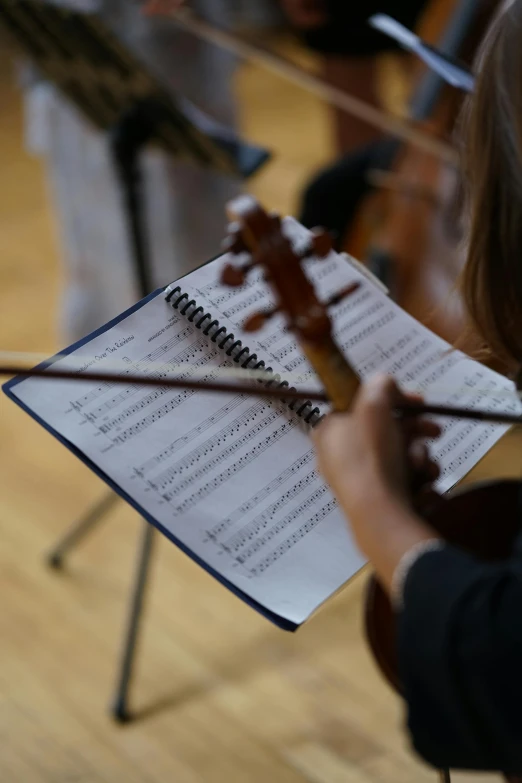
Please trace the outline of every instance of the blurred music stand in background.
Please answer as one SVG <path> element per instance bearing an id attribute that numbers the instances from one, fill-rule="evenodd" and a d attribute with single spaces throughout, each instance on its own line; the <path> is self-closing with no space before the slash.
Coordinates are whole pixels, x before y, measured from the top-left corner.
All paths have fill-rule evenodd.
<path id="1" fill-rule="evenodd" d="M 271 156 L 265 149 L 243 142 L 230 130 L 218 124 L 184 99 L 173 95 L 159 83 L 93 12 L 69 8 L 47 0 L 0 0 L 0 20 L 47 79 L 55 84 L 73 103 L 91 124 L 106 133 L 115 172 L 120 188 L 135 276 L 141 296 L 151 293 L 151 271 L 144 214 L 140 154 L 147 144 L 157 146 L 173 157 L 240 178 L 247 178 L 256 172 Z M 112 712 L 114 719 L 120 722 L 129 721 L 128 697 L 152 552 L 154 528 L 144 521 L 143 532 Z M 62 566 L 65 555 L 91 531 L 118 499 L 117 494 L 109 493 L 70 529 L 49 554 L 49 564 L 56 569 Z"/>
<path id="2" fill-rule="evenodd" d="M 428 44 L 393 18 L 385 14 L 376 14 L 369 19 L 370 25 L 384 34 L 397 41 L 403 49 L 414 54 L 434 72 L 443 78 L 448 84 L 467 93 L 472 93 L 475 88 L 475 76 L 466 65 L 456 59 L 449 56 L 438 48 Z"/>

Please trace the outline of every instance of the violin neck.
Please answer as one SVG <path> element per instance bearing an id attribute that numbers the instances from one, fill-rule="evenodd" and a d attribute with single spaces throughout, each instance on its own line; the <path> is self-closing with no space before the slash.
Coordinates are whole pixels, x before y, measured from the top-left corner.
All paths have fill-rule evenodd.
<path id="1" fill-rule="evenodd" d="M 302 342 L 302 347 L 307 358 L 321 380 L 335 411 L 341 412 L 349 410 L 360 385 L 360 380 L 356 373 L 348 364 L 345 358 L 331 337 L 327 346 L 323 341 L 320 347 L 309 342 Z"/>

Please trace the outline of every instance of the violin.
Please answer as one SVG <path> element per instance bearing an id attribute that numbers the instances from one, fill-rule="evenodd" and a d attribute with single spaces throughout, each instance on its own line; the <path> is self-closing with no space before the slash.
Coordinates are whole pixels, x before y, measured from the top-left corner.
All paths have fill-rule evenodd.
<path id="1" fill-rule="evenodd" d="M 222 282 L 226 285 L 242 285 L 253 266 L 261 267 L 276 299 L 276 310 L 286 316 L 287 325 L 294 333 L 310 363 L 323 383 L 335 411 L 349 411 L 360 384 L 359 378 L 335 342 L 332 333 L 332 324 L 324 303 L 319 300 L 302 266 L 303 255 L 296 253 L 282 231 L 280 218 L 274 214 L 267 214 L 253 198 L 243 196 L 229 205 L 228 212 L 232 223 L 228 250 L 241 258 L 241 264 L 231 263 L 223 269 Z M 503 560 L 512 553 L 522 517 L 522 483 L 517 480 L 488 481 L 444 495 L 435 494 L 426 505 L 416 505 L 419 512 L 445 540 L 487 561 Z M 376 662 L 385 678 L 398 693 L 402 691 L 397 662 L 396 643 L 396 616 L 388 596 L 374 575 L 368 585 L 365 609 L 365 627 L 367 640 Z M 259 313 L 249 326 L 261 329 L 267 313 Z M 324 244 L 324 237 L 316 232 L 316 247 Z M 250 254 L 249 261 L 244 261 L 245 252 Z M 448 774 L 444 772 L 444 780 L 448 780 Z M 507 778 L 513 783 L 516 778 Z"/>
<path id="2" fill-rule="evenodd" d="M 353 256 L 366 262 L 374 273 L 385 283 L 395 301 L 414 317 L 451 344 L 461 337 L 465 324 L 465 313 L 461 299 L 456 290 L 456 283 L 464 263 L 464 252 L 461 243 L 463 231 L 459 221 L 462 181 L 459 166 L 412 145 L 388 139 L 380 148 L 378 170 L 369 176 L 375 188 L 364 199 L 343 243 L 344 249 Z M 467 62 L 471 60 L 484 33 L 495 3 L 475 0 L 453 0 L 450 17 L 441 33 L 442 17 L 448 15 L 448 2 L 437 1 L 425 16 L 419 35 L 447 55 Z M 420 81 L 411 101 L 410 116 L 412 121 L 439 140 L 449 143 L 463 95 L 434 72 L 429 71 Z M 482 347 L 478 337 L 470 333 L 458 345 L 471 355 Z"/>

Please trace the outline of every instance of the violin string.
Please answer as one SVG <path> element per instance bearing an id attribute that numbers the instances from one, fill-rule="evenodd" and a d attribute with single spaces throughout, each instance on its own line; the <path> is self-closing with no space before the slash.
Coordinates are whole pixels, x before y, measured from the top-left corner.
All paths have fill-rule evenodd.
<path id="1" fill-rule="evenodd" d="M 417 129 L 409 122 L 399 117 L 385 112 L 331 85 L 280 56 L 256 46 L 222 29 L 210 25 L 186 7 L 171 11 L 158 12 L 154 15 L 167 17 L 199 38 L 211 43 L 263 68 L 295 84 L 341 110 L 375 126 L 387 133 L 400 138 L 449 163 L 458 164 L 458 152 L 448 144 Z"/>

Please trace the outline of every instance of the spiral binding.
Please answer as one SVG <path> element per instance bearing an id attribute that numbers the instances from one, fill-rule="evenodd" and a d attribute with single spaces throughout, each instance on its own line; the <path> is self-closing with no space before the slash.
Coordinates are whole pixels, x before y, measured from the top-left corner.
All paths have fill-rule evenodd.
<path id="1" fill-rule="evenodd" d="M 241 340 L 237 340 L 233 333 L 227 331 L 226 327 L 220 326 L 219 322 L 193 299 L 178 286 L 173 287 L 169 286 L 165 289 L 166 300 L 173 308 L 177 310 L 199 329 L 223 350 L 228 343 L 225 354 L 233 359 L 233 361 L 243 368 L 253 370 L 263 370 L 266 374 L 266 380 L 260 379 L 259 382 L 267 386 L 272 386 L 276 383 L 280 389 L 287 388 L 291 391 L 297 391 L 285 380 L 281 380 L 281 376 L 273 371 L 273 367 L 266 367 L 266 363 L 258 358 L 256 354 L 251 352 L 249 348 L 243 345 Z M 299 400 L 286 401 L 282 398 L 283 402 L 299 417 L 312 426 L 316 424 L 321 417 L 321 410 L 308 400 L 301 404 Z"/>

